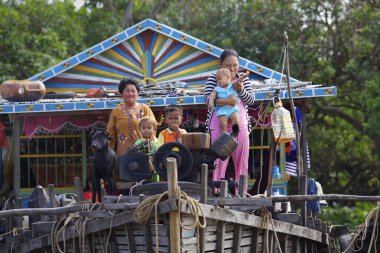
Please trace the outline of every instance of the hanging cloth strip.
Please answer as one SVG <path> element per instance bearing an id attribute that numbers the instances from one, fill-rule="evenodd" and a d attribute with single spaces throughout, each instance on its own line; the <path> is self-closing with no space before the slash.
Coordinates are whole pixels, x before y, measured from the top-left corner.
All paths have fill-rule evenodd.
<path id="1" fill-rule="evenodd" d="M 72 116 L 70 115 L 32 116 L 25 117 L 24 122 L 24 136 L 34 136 L 39 129 L 43 129 L 52 133 L 57 132 L 63 128 L 66 124 L 70 124 L 78 128 L 82 129 L 86 129 L 99 123 L 100 122 L 107 124 L 108 120 L 108 115 L 100 115 L 91 114 L 87 115 L 82 115 L 79 117 L 75 115 Z"/>
<path id="2" fill-rule="evenodd" d="M 286 174 L 290 176 L 294 176 L 296 177 L 298 176 L 297 165 L 297 145 L 296 140 L 294 140 L 286 144 L 286 161 L 285 165 L 286 169 Z M 308 145 L 306 142 L 306 153 L 307 169 L 310 170 L 311 166 L 311 162 Z M 302 115 L 300 109 L 296 108 L 296 112 L 297 122 L 300 126 L 302 122 Z"/>

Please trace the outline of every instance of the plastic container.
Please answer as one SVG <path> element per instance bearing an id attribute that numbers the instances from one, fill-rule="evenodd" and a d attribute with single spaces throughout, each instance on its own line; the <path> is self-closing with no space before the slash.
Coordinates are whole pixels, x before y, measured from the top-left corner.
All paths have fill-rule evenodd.
<path id="1" fill-rule="evenodd" d="M 160 178 L 156 171 L 154 169 L 153 174 L 151 178 L 151 181 L 154 182 L 159 182 L 160 180 Z"/>
<path id="2" fill-rule="evenodd" d="M 16 102 L 35 101 L 41 99 L 45 95 L 46 91 L 45 85 L 40 81 L 18 80 L 9 80 L 2 83 L 0 87 L 0 95 L 5 99 L 9 101 Z"/>
<path id="3" fill-rule="evenodd" d="M 277 143 L 283 143 L 292 141 L 295 137 L 293 126 L 290 114 L 290 112 L 283 107 L 280 99 L 276 97 L 275 100 L 274 109 L 271 115 L 271 119 L 274 136 Z"/>
<path id="4" fill-rule="evenodd" d="M 224 161 L 225 160 L 235 151 L 238 145 L 237 141 L 231 136 L 226 133 L 222 133 L 219 138 L 215 140 L 215 141 L 211 146 L 210 148 L 212 153 L 218 158 L 219 158 Z"/>
<path id="5" fill-rule="evenodd" d="M 280 167 L 276 165 L 274 165 L 272 169 L 272 178 L 281 178 L 280 169 Z"/>
<path id="6" fill-rule="evenodd" d="M 282 210 L 281 206 L 281 202 L 275 202 L 275 204 L 274 211 L 277 212 L 281 212 Z M 276 190 L 273 195 L 273 196 L 277 197 L 280 196 L 280 192 L 277 190 Z"/>

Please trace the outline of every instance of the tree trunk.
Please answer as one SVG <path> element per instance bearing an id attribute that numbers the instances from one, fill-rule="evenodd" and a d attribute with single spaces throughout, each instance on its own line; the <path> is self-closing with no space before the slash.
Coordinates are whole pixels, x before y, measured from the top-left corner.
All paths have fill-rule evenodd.
<path id="1" fill-rule="evenodd" d="M 130 0 L 129 3 L 126 8 L 124 14 L 122 22 L 122 24 L 123 30 L 131 25 L 132 17 L 132 13 L 134 2 L 133 0 Z"/>

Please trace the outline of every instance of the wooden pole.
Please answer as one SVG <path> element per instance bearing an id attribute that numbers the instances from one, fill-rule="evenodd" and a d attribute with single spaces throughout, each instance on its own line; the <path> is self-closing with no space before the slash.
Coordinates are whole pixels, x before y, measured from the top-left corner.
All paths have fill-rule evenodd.
<path id="1" fill-rule="evenodd" d="M 297 195 L 283 196 L 273 197 L 271 198 L 273 202 L 277 202 L 282 201 L 282 202 L 293 201 L 307 201 L 326 200 L 343 201 L 374 202 L 380 201 L 380 196 L 365 196 L 353 195 L 331 194 L 325 194 L 323 195 Z"/>
<path id="2" fill-rule="evenodd" d="M 224 252 L 225 242 L 225 235 L 226 237 L 225 231 L 226 227 L 226 223 L 223 221 L 218 220 L 217 223 L 217 235 L 216 252 L 218 253 L 222 253 Z M 220 186 L 220 196 L 223 197 L 227 197 L 228 183 L 226 180 L 222 180 Z"/>
<path id="3" fill-rule="evenodd" d="M 59 215 L 71 213 L 76 212 L 78 212 L 82 210 L 82 206 L 80 205 L 77 205 L 73 206 L 69 206 L 53 208 L 30 208 L 18 209 L 4 210 L 0 212 L 0 219 L 3 218 L 13 217 L 29 215 Z"/>
<path id="4" fill-rule="evenodd" d="M 242 225 L 240 224 L 235 224 L 234 229 L 234 236 L 232 252 L 240 252 L 241 247 L 242 233 Z M 239 185 L 238 192 L 239 196 L 243 199 L 247 198 L 246 197 L 247 176 L 245 175 L 240 175 L 239 181 Z"/>
<path id="5" fill-rule="evenodd" d="M 206 164 L 202 164 L 201 167 L 201 190 L 200 203 L 207 204 L 207 202 L 208 194 L 207 196 L 208 190 L 208 183 L 207 185 L 208 179 L 208 165 Z M 206 228 L 204 229 L 200 229 L 200 253 L 204 253 L 205 252 L 206 234 Z M 200 217 L 200 219 L 207 219 L 204 217 Z"/>
<path id="6" fill-rule="evenodd" d="M 84 198 L 83 193 L 82 185 L 81 181 L 79 177 L 74 177 L 75 192 L 77 195 L 79 201 L 83 201 Z M 85 177 L 84 180 L 86 180 Z"/>
<path id="7" fill-rule="evenodd" d="M 307 193 L 308 181 L 307 160 L 307 141 L 306 120 L 306 113 L 305 108 L 304 106 L 300 106 L 302 122 L 301 129 L 301 133 L 302 133 L 300 141 L 300 147 L 302 147 L 298 152 L 300 153 L 301 157 L 300 161 L 302 161 L 302 165 L 297 168 L 301 168 L 301 170 L 302 174 L 299 174 L 300 191 L 299 191 L 301 195 L 306 195 Z M 306 225 L 307 223 L 307 203 L 305 202 L 301 202 L 301 210 L 302 224 Z M 297 118 L 295 122 L 298 122 Z"/>
<path id="8" fill-rule="evenodd" d="M 180 251 L 180 225 L 178 217 L 178 212 L 180 212 L 181 211 L 179 205 L 177 209 L 177 210 L 169 212 L 170 231 L 170 252 L 173 253 L 179 253 Z M 174 198 L 178 199 L 179 197 L 177 193 L 178 188 L 178 184 L 177 169 L 176 159 L 174 158 L 168 157 L 167 160 L 168 183 L 168 198 L 170 199 Z"/>
<path id="9" fill-rule="evenodd" d="M 268 180 L 267 187 L 267 197 L 271 197 L 272 193 L 272 168 L 275 162 L 274 160 L 275 154 L 277 148 L 277 144 L 275 141 L 274 137 L 272 136 L 270 146 L 269 155 L 268 160 L 269 158 L 268 165 L 268 175 L 266 180 Z M 270 134 L 272 135 L 274 134 Z"/>
<path id="10" fill-rule="evenodd" d="M 20 170 L 20 136 L 22 135 L 22 131 L 21 129 L 23 125 L 23 119 L 20 117 L 16 115 L 14 119 L 13 125 L 14 124 L 12 136 L 12 146 L 14 157 L 13 155 L 14 163 L 14 171 L 13 186 L 16 197 L 16 199 L 18 198 L 18 194 L 19 192 L 21 179 Z"/>

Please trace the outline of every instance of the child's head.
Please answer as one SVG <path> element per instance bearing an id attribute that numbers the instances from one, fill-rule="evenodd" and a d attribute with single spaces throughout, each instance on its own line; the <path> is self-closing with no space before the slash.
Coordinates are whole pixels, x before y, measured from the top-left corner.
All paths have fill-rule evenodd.
<path id="1" fill-rule="evenodd" d="M 139 122 L 139 130 L 141 134 L 144 139 L 150 139 L 155 135 L 157 128 L 157 122 L 154 117 L 148 116 L 146 116 L 142 118 L 141 119 Z"/>
<path id="2" fill-rule="evenodd" d="M 181 124 L 183 115 L 183 110 L 181 106 L 177 105 L 169 105 L 164 108 L 165 123 L 170 126 L 171 124 L 178 126 Z"/>
<path id="3" fill-rule="evenodd" d="M 223 87 L 227 87 L 228 85 L 231 81 L 231 73 L 229 69 L 225 68 L 221 68 L 217 70 L 215 77 L 217 81 L 218 85 L 219 86 Z"/>

